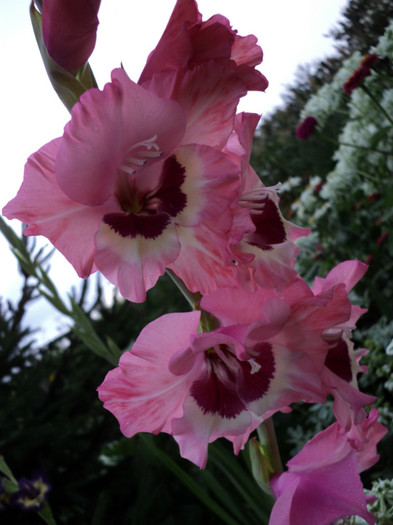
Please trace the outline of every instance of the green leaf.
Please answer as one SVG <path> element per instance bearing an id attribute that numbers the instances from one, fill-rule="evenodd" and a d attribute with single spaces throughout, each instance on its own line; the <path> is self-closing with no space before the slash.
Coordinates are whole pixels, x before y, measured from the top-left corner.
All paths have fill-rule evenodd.
<path id="1" fill-rule="evenodd" d="M 204 504 L 218 516 L 222 519 L 222 521 L 229 525 L 239 525 L 239 523 L 231 516 L 215 501 L 209 495 L 201 486 L 192 479 L 190 475 L 186 472 L 172 459 L 158 448 L 153 441 L 152 436 L 145 434 L 139 434 L 142 441 L 168 469 L 172 471 L 202 502 Z"/>
<path id="2" fill-rule="evenodd" d="M 51 509 L 47 500 L 44 504 L 43 509 L 37 513 L 45 522 L 48 525 L 56 525 Z"/>
<path id="3" fill-rule="evenodd" d="M 3 456 L 0 455 L 0 472 L 5 475 L 12 484 L 16 486 L 16 491 L 18 487 L 18 484 L 16 479 L 13 475 L 10 469 L 5 461 Z M 2 480 L 3 484 L 7 480 Z"/>

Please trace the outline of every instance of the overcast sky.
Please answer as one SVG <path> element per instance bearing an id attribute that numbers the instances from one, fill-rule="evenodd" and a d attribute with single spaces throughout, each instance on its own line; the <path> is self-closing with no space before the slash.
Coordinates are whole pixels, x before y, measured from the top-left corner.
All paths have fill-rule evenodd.
<path id="1" fill-rule="evenodd" d="M 0 0 L 0 60 L 2 79 L 0 86 L 1 108 L 0 146 L 1 150 L 0 209 L 14 196 L 22 182 L 24 162 L 29 155 L 54 138 L 61 135 L 69 115 L 55 94 L 45 73 L 30 24 L 29 11 L 30 0 Z M 259 68 L 271 83 L 266 93 L 246 97 L 240 109 L 263 114 L 270 112 L 279 105 L 286 85 L 292 83 L 297 67 L 333 54 L 333 41 L 325 36 L 337 22 L 347 0 L 219 0 L 199 0 L 199 9 L 205 20 L 217 12 L 226 16 L 240 35 L 255 34 L 264 52 L 264 60 Z M 100 20 L 96 47 L 90 61 L 100 87 L 110 80 L 110 71 L 122 63 L 133 80 L 137 81 L 148 54 L 156 45 L 171 13 L 175 0 L 147 0 L 143 2 L 132 0 L 102 0 L 99 16 Z M 19 280 L 15 261 L 4 240 L 0 238 L 1 273 L 0 278 L 0 296 L 15 299 L 18 295 Z M 65 291 L 76 282 L 74 269 L 59 256 L 53 260 L 52 277 Z M 53 334 L 54 322 L 40 323 L 46 311 L 42 304 L 32 308 L 29 322 L 44 329 L 47 335 Z M 16 221 L 11 221 L 15 228 L 20 228 Z"/>

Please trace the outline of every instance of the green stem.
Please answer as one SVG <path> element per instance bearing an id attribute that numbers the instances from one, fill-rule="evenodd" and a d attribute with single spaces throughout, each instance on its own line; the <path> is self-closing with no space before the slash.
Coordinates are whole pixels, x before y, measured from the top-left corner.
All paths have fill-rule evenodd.
<path id="1" fill-rule="evenodd" d="M 199 309 L 199 305 L 202 298 L 202 295 L 198 292 L 193 293 L 187 288 L 182 280 L 170 269 L 166 269 L 166 272 L 182 293 L 189 303 L 193 310 Z"/>
<path id="2" fill-rule="evenodd" d="M 278 474 L 284 471 L 283 469 L 276 435 L 272 418 L 270 417 L 262 423 L 257 427 L 257 431 L 258 437 L 262 445 L 266 446 L 268 450 L 270 458 L 274 473 Z"/>
<path id="3" fill-rule="evenodd" d="M 389 156 L 393 156 L 393 152 L 389 152 L 375 148 L 371 148 L 366 146 L 364 146 L 338 141 L 334 139 L 321 134 L 319 135 L 325 140 L 334 144 L 338 146 L 343 146 L 350 147 L 367 151 L 375 152 Z"/>

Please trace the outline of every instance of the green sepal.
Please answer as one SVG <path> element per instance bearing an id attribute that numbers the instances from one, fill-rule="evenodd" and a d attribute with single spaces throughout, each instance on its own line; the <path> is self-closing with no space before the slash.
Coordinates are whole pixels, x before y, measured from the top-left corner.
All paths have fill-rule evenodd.
<path id="1" fill-rule="evenodd" d="M 252 474 L 259 487 L 265 492 L 270 495 L 272 494 L 269 481 L 271 475 L 275 472 L 267 446 L 262 445 L 255 437 L 249 440 L 247 444 L 251 465 Z"/>
<path id="2" fill-rule="evenodd" d="M 69 72 L 56 63 L 49 55 L 43 40 L 42 31 L 42 17 L 40 13 L 35 7 L 32 1 L 30 8 L 30 15 L 35 36 L 47 73 L 54 89 L 66 108 L 70 111 L 76 102 L 78 102 L 82 94 L 89 89 L 98 87 L 92 71 L 88 63 L 87 63 L 76 71 L 75 75 Z"/>

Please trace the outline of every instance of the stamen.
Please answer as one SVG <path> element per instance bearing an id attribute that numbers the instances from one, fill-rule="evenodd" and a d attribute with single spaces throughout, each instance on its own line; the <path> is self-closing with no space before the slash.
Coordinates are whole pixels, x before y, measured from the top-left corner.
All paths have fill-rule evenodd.
<path id="1" fill-rule="evenodd" d="M 251 368 L 251 374 L 253 374 L 257 373 L 261 369 L 261 365 L 256 362 L 253 358 L 252 358 L 247 361 L 250 364 Z"/>
<path id="2" fill-rule="evenodd" d="M 119 171 L 124 172 L 131 175 L 135 175 L 136 174 L 136 170 L 128 166 L 123 164 L 119 168 L 118 167 Z"/>
<path id="3" fill-rule="evenodd" d="M 280 182 L 274 186 L 266 187 L 259 188 L 243 194 L 241 196 L 239 199 L 239 207 L 249 208 L 250 214 L 254 215 L 262 215 L 266 204 L 267 198 L 271 198 L 272 200 L 276 202 L 277 196 L 277 192 L 281 184 Z"/>
<path id="4" fill-rule="evenodd" d="M 146 165 L 148 159 L 159 158 L 164 155 L 155 141 L 157 139 L 157 135 L 154 136 L 146 140 L 133 144 L 126 152 L 122 164 L 118 170 L 131 175 L 136 175 L 136 170 L 130 166 L 142 167 Z"/>

